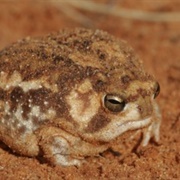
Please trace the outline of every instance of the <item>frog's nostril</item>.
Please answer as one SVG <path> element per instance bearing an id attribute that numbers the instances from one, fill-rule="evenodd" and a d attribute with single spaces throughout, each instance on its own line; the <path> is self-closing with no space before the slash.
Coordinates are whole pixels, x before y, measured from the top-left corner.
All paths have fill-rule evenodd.
<path id="1" fill-rule="evenodd" d="M 152 115 L 153 111 L 152 104 L 150 101 L 151 100 L 146 99 L 144 100 L 138 103 L 141 103 L 137 106 L 139 107 L 137 107 L 141 117 L 144 118 Z"/>
<path id="2" fill-rule="evenodd" d="M 141 114 L 143 111 L 143 110 L 142 106 L 138 106 L 138 110 L 140 111 Z"/>

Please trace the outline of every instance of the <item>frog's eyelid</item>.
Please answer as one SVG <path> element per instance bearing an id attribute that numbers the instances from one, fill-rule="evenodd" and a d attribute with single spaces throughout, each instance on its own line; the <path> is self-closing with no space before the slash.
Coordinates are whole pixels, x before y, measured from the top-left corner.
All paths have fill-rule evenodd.
<path id="1" fill-rule="evenodd" d="M 159 95 L 160 91 L 160 86 L 158 82 L 157 81 L 155 87 L 154 98 L 155 98 Z"/>

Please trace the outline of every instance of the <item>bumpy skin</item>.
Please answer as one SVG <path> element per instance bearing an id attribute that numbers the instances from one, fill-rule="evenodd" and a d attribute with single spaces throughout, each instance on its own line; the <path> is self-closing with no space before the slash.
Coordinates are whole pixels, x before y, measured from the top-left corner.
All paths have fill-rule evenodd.
<path id="1" fill-rule="evenodd" d="M 87 156 L 94 156 L 105 150 L 109 147 L 109 142 L 126 132 L 133 130 L 141 130 L 144 135 L 142 145 L 146 146 L 151 137 L 158 141 L 159 139 L 159 129 L 161 118 L 157 105 L 153 97 L 157 94 L 157 84 L 153 77 L 147 74 L 144 70 L 141 62 L 135 55 L 132 49 L 123 41 L 118 40 L 106 33 L 99 30 L 76 29 L 70 30 L 66 29 L 54 34 L 39 38 L 27 38 L 16 43 L 0 52 L 0 139 L 12 149 L 20 154 L 28 156 L 37 156 L 41 154 L 52 164 L 59 164 L 64 166 L 77 165 Z M 121 98 L 125 104 L 124 108 L 119 112 L 113 112 L 106 107 L 104 103 L 104 97 L 108 94 Z"/>

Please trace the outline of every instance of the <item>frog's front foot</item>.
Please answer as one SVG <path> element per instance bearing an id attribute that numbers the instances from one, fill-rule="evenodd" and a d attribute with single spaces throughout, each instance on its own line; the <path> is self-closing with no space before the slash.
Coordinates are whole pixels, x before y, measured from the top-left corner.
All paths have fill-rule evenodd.
<path id="1" fill-rule="evenodd" d="M 154 105 L 154 115 L 152 117 L 152 122 L 148 127 L 143 130 L 143 137 L 141 145 L 144 146 L 146 146 L 149 142 L 152 137 L 155 142 L 158 142 L 160 138 L 160 133 L 161 117 L 161 113 L 160 113 L 158 105 L 155 102 Z"/>

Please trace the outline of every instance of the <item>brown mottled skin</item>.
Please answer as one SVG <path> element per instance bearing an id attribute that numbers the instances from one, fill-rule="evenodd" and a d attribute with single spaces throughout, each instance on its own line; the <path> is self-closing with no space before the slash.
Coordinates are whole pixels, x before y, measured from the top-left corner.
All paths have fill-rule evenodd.
<path id="1" fill-rule="evenodd" d="M 30 112 L 29 99 L 32 99 L 32 105 L 40 106 L 40 111 L 45 113 L 51 106 L 56 112 L 54 119 L 47 119 L 43 121 L 39 121 L 37 117 L 33 117 L 33 124 L 38 127 L 33 132 L 33 139 L 30 134 L 26 139 L 27 145 L 21 145 L 21 139 L 17 139 L 26 131 L 26 127 L 22 127 L 13 131 L 7 127 L 3 127 L 0 133 L 0 139 L 13 149 L 19 153 L 31 156 L 37 156 L 40 152 L 39 147 L 34 145 L 34 141 L 40 145 L 46 141 L 46 134 L 51 134 L 51 130 L 56 132 L 58 128 L 64 131 L 63 133 L 69 136 L 80 137 L 86 142 L 92 142 L 93 146 L 104 141 L 98 140 L 92 134 L 104 128 L 111 120 L 107 114 L 109 113 L 107 110 L 99 109 L 97 114 L 92 118 L 87 127 L 83 129 L 79 129 L 79 125 L 69 114 L 70 108 L 65 98 L 75 86 L 82 83 L 85 79 L 89 79 L 93 87 L 93 91 L 98 94 L 105 93 L 116 94 L 126 100 L 126 103 L 138 101 L 139 105 L 139 111 L 141 111 L 141 118 L 145 118 L 152 113 L 152 106 L 143 107 L 143 104 L 148 102 L 149 100 L 141 102 L 140 96 L 145 98 L 154 94 L 156 90 L 156 82 L 153 77 L 149 75 L 144 71 L 142 63 L 134 53 L 134 51 L 123 41 L 117 40 L 112 36 L 102 31 L 98 30 L 93 31 L 85 29 L 80 29 L 70 30 L 66 29 L 56 33 L 43 37 L 23 39 L 0 51 L 0 71 L 7 73 L 9 77 L 16 71 L 19 72 L 23 81 L 37 80 L 43 77 L 50 85 L 57 84 L 58 92 L 54 92 L 50 89 L 43 87 L 38 89 L 34 89 L 24 92 L 21 87 L 13 87 L 7 90 L 0 88 L 0 101 L 7 102 L 10 104 L 10 112 L 15 112 L 20 103 L 23 111 L 22 115 L 25 120 Z M 130 84 L 135 81 L 142 82 L 149 82 L 150 86 L 143 87 L 139 86 L 137 93 L 134 94 L 134 89 L 129 88 Z M 97 154 L 99 150 L 89 151 L 89 154 L 82 152 L 82 156 L 92 154 Z M 11 115 L 6 115 L 5 120 L 11 122 Z M 1 106 L 0 112 L 0 116 L 3 116 L 4 110 Z M 33 151 L 27 150 L 26 146 L 32 146 Z M 36 140 L 36 134 L 42 141 Z M 44 105 L 44 101 L 48 101 L 48 105 Z M 87 96 L 83 93 L 81 99 Z M 75 157 L 81 153 L 78 150 Z M 45 145 L 42 149 L 46 151 Z M 87 102 L 86 106 L 88 106 L 88 99 Z M 57 128 L 54 131 L 53 127 Z M 15 136 L 16 140 L 12 138 Z M 46 127 L 44 130 L 42 127 Z"/>

